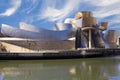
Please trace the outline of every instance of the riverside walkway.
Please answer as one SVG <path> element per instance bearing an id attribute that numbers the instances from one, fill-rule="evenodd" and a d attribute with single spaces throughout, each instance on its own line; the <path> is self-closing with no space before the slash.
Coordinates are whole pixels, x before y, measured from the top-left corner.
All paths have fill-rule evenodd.
<path id="1" fill-rule="evenodd" d="M 10 53 L 8 52 L 4 52 L 0 53 L 0 60 L 32 60 L 47 59 L 68 59 L 83 58 L 92 58 L 103 57 L 107 57 L 120 55 L 120 49 L 118 48 L 114 48 L 110 49 L 112 48 L 108 49 L 110 48 L 106 49 L 102 48 L 99 48 L 95 49 L 81 49 L 75 50 L 57 51 L 49 51 L 33 52 L 26 53 L 25 51 L 25 53 L 17 52 L 13 53 L 15 52 Z"/>

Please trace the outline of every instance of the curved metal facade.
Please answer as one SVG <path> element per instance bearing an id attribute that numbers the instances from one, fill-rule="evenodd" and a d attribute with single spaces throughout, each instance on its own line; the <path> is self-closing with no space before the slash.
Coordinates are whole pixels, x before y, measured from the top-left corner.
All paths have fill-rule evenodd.
<path id="1" fill-rule="evenodd" d="M 65 30 L 73 30 L 72 25 L 73 24 L 67 23 L 56 23 L 55 26 L 56 30 L 60 30 L 58 31 Z"/>
<path id="2" fill-rule="evenodd" d="M 57 33 L 71 32 L 72 30 L 72 25 L 71 24 L 57 23 L 55 24 L 58 24 L 58 28 L 59 28 L 63 27 L 62 28 L 60 31 L 56 30 L 49 30 L 41 28 L 36 27 L 32 25 L 24 23 L 25 22 L 21 22 L 20 25 L 20 29 L 21 29 L 34 32 L 39 32 L 40 33 L 44 31 L 44 32 Z M 64 30 L 63 28 L 64 26 Z"/>
<path id="3" fill-rule="evenodd" d="M 8 25 L 4 24 L 2 24 L 1 31 L 2 34 L 7 35 L 13 37 L 23 38 L 32 39 L 36 39 L 51 40 L 67 40 L 68 39 L 68 35 L 73 31 L 71 30 L 66 30 L 60 31 L 56 31 L 41 29 L 39 27 L 39 29 L 31 25 L 24 24 L 20 25 L 20 29 L 12 27 Z"/>
<path id="4" fill-rule="evenodd" d="M 72 25 L 68 23 L 56 23 L 55 25 L 55 29 L 57 30 L 50 30 L 39 28 L 29 24 L 23 23 L 25 22 L 20 22 L 19 26 L 20 24 L 20 29 L 22 29 L 34 32 L 38 32 L 45 31 L 58 32 L 59 29 L 59 33 L 62 32 L 63 32 L 66 31 L 64 32 L 68 31 L 72 31 Z"/>

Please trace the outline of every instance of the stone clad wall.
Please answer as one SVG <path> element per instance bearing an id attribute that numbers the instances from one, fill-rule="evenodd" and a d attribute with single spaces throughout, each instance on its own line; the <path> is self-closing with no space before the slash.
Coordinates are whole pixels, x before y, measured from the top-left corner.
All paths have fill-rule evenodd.
<path id="1" fill-rule="evenodd" d="M 107 34 L 106 38 L 111 48 L 112 47 L 117 47 L 117 43 L 118 33 L 116 30 L 109 30 Z"/>
<path id="2" fill-rule="evenodd" d="M 37 51 L 51 50 L 73 50 L 75 46 L 75 42 L 73 41 L 41 41 L 43 40 L 39 41 L 29 41 L 25 40 L 27 41 L 7 41 L 1 42 L 6 46 L 7 50 L 7 51 L 12 52 L 25 52 L 36 51 L 39 52 Z"/>
<path id="3" fill-rule="evenodd" d="M 83 17 L 82 26 L 83 27 L 93 27 L 91 26 L 96 25 L 96 19 L 97 18 L 93 17 L 91 12 L 82 12 Z"/>
<path id="4" fill-rule="evenodd" d="M 5 43 L 7 42 L 2 42 L 2 44 L 6 46 L 6 51 L 9 52 L 34 52 L 34 50 L 31 50 L 24 47 L 18 46 L 13 44 Z"/>

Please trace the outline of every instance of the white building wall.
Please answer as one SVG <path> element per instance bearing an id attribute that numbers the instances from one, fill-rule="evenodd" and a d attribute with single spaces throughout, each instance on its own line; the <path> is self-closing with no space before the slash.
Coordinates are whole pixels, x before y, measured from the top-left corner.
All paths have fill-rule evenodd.
<path id="1" fill-rule="evenodd" d="M 16 45 L 3 42 L 2 43 L 5 47 L 6 45 L 6 51 L 9 52 L 34 52 L 36 51 L 32 50 L 19 46 Z"/>
<path id="2" fill-rule="evenodd" d="M 26 40 L 19 40 L 21 41 L 18 40 L 14 41 L 16 40 L 12 40 L 8 41 L 10 40 L 6 41 L 8 40 L 3 41 L 2 39 L 2 44 L 5 45 L 8 52 L 33 52 L 46 51 L 55 50 L 53 51 L 66 50 L 74 50 L 75 48 L 75 42 L 73 41 L 67 41 L 69 40 L 65 41 L 46 41 L 40 40 L 36 41 Z"/>

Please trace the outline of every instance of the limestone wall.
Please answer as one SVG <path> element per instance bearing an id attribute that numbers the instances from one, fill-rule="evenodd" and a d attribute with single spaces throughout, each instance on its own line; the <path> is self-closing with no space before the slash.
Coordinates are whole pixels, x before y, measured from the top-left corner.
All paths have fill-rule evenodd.
<path id="1" fill-rule="evenodd" d="M 117 43 L 118 33 L 116 30 L 109 30 L 107 33 L 106 39 L 108 42 L 111 48 L 112 47 L 117 47 Z"/>
<path id="2" fill-rule="evenodd" d="M 8 52 L 31 52 L 36 51 L 36 52 L 40 51 L 49 50 L 73 50 L 75 46 L 75 42 L 73 41 L 41 41 L 43 40 L 35 41 L 31 41 L 27 40 L 25 41 L 21 40 L 23 41 L 17 41 L 19 40 L 15 41 L 14 40 L 12 41 L 4 41 L 1 43 L 5 45 Z"/>

